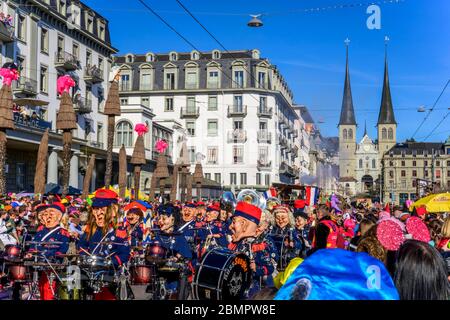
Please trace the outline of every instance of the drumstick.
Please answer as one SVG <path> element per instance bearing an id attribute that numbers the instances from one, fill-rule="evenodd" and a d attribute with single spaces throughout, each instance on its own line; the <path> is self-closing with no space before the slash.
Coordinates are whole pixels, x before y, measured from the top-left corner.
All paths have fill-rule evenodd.
<path id="1" fill-rule="evenodd" d="M 90 256 L 92 256 L 92 254 L 91 254 L 86 250 L 84 248 L 80 247 L 80 250 L 84 251 L 86 253 Z"/>

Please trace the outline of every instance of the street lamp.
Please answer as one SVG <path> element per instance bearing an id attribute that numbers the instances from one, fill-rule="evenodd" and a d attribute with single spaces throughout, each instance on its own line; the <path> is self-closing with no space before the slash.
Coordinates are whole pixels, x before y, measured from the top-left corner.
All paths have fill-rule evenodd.
<path id="1" fill-rule="evenodd" d="M 259 15 L 250 15 L 252 18 L 248 23 L 247 25 L 250 27 L 259 27 L 263 26 L 263 22 L 258 18 L 261 17 L 261 14 L 257 14 Z"/>

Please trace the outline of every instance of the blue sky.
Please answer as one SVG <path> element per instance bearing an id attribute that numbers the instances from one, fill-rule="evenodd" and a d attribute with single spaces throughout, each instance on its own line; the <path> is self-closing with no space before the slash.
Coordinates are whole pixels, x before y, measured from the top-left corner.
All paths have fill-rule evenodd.
<path id="1" fill-rule="evenodd" d="M 404 0 L 397 3 L 381 1 L 381 30 L 369 30 L 366 25 L 368 1 L 354 0 L 232 0 L 223 1 L 211 0 L 183 0 L 184 5 L 189 8 L 206 27 L 221 41 L 228 50 L 259 48 L 262 55 L 278 66 L 294 93 L 295 102 L 309 106 L 315 120 L 321 119 L 325 122 L 319 125 L 324 135 L 337 135 L 337 125 L 342 100 L 345 60 L 345 48 L 344 41 L 347 37 L 351 40 L 349 55 L 353 98 L 358 125 L 358 140 L 362 137 L 365 120 L 370 137 L 376 138 L 376 124 L 381 97 L 384 55 L 384 36 L 389 35 L 388 55 L 391 89 L 398 127 L 397 140 L 402 141 L 411 136 L 426 114 L 416 112 L 419 105 L 431 108 L 450 76 L 450 0 Z M 121 54 L 131 52 L 135 53 L 181 51 L 192 51 L 191 47 L 141 5 L 138 0 L 84 0 L 86 4 L 95 9 L 109 20 L 113 44 Z M 144 1 L 168 21 L 200 50 L 208 51 L 216 48 L 220 49 L 219 45 L 186 14 L 175 0 Z M 417 141 L 423 140 L 447 113 L 450 106 L 450 84 L 436 107 L 415 137 Z M 426 141 L 444 141 L 450 134 L 450 115 Z M 265 13 L 262 28 L 249 28 L 246 24 L 250 18 L 247 14 Z M 362 6 L 322 10 L 314 12 L 304 12 L 304 9 L 319 8 L 344 4 L 361 4 Z"/>

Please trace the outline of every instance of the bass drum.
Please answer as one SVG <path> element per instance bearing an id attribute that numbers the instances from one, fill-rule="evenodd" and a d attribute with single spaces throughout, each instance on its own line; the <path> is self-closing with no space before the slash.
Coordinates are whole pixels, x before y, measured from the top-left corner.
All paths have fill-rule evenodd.
<path id="1" fill-rule="evenodd" d="M 195 300 L 240 300 L 244 299 L 245 293 L 250 288 L 252 273 L 250 269 L 250 260 L 244 253 L 238 253 L 222 248 L 216 248 L 206 253 L 197 268 L 193 284 L 193 295 Z"/>

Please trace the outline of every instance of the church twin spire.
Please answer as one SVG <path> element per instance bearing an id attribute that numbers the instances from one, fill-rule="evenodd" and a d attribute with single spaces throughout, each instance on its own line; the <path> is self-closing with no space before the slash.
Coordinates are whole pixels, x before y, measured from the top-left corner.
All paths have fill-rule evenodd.
<path id="1" fill-rule="evenodd" d="M 395 118 L 392 102 L 389 82 L 387 52 L 387 42 L 388 38 L 386 36 L 385 63 L 382 97 L 381 102 L 377 124 L 377 126 L 381 124 L 397 124 Z M 344 88 L 343 98 L 340 117 L 339 125 L 356 125 L 355 113 L 354 110 L 351 89 L 349 69 L 348 48 L 350 41 L 351 40 L 345 39 L 346 47 L 346 66 Z M 367 134 L 366 127 L 363 135 Z"/>
<path id="2" fill-rule="evenodd" d="M 339 125 L 356 125 L 355 115 L 353 105 L 350 81 L 349 67 L 348 54 L 348 48 L 350 40 L 346 38 L 345 44 L 346 42 L 346 71 L 345 76 L 344 89 L 342 105 L 340 117 Z"/>

